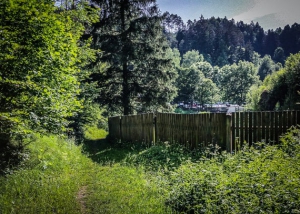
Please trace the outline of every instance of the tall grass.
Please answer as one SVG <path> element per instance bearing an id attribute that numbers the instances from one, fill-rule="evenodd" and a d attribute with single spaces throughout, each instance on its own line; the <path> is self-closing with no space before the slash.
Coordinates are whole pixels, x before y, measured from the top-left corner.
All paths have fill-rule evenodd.
<path id="1" fill-rule="evenodd" d="M 54 136 L 36 136 L 36 140 L 29 145 L 28 160 L 24 162 L 20 169 L 9 175 L 0 178 L 0 213 L 133 213 L 300 213 L 300 133 L 299 129 L 292 129 L 282 139 L 282 144 L 275 146 L 271 146 L 264 144 L 257 144 L 253 147 L 246 146 L 236 154 L 219 153 L 217 148 L 212 146 L 203 150 L 190 151 L 179 145 L 159 144 L 148 148 L 127 143 L 109 143 L 104 140 L 87 140 L 85 146 L 76 146 L 72 140 L 63 140 Z M 85 151 L 86 155 L 81 152 Z"/>
<path id="2" fill-rule="evenodd" d="M 109 166 L 105 164 L 99 165 L 95 163 L 85 155 L 83 155 L 81 147 L 76 146 L 72 140 L 63 140 L 57 137 L 51 136 L 37 136 L 35 141 L 29 145 L 29 158 L 19 170 L 11 174 L 4 177 L 0 177 L 0 214 L 13 213 L 133 213 L 165 213 L 165 206 L 160 193 L 154 184 L 150 183 L 143 170 L 135 167 L 127 166 L 120 166 L 116 164 Z"/>
<path id="3" fill-rule="evenodd" d="M 29 145 L 29 153 L 30 157 L 21 169 L 12 174 L 0 178 L 0 207 L 1 213 L 70 213 L 80 213 L 80 207 L 76 200 L 76 195 L 81 186 L 85 184 L 88 179 L 88 174 L 83 173 L 86 169 L 93 168 L 95 164 L 91 162 L 88 158 L 82 155 L 80 149 L 74 145 L 72 141 L 64 141 L 56 137 L 43 137 L 37 136 L 36 140 Z"/>

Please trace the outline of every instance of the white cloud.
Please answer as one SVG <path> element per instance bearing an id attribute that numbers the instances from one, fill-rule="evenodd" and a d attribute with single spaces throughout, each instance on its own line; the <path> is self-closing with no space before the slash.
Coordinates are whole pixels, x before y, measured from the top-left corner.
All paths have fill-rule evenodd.
<path id="1" fill-rule="evenodd" d="M 255 3 L 253 7 L 248 9 L 248 10 L 233 17 L 236 20 L 242 20 L 246 22 L 250 22 L 251 21 L 267 15 L 274 14 L 275 14 L 277 19 L 281 20 L 287 24 L 289 23 L 300 22 L 300 15 L 299 11 L 300 1 L 298 0 L 255 0 Z"/>

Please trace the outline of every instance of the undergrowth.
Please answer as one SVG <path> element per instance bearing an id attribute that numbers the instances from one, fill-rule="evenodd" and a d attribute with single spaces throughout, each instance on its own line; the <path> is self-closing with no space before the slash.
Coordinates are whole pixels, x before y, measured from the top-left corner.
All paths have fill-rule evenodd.
<path id="1" fill-rule="evenodd" d="M 19 169 L 4 176 L 0 177 L 0 214 L 15 213 L 103 213 L 145 213 L 166 213 L 166 207 L 160 193 L 155 184 L 150 184 L 145 175 L 143 170 L 128 166 L 127 167 L 114 164 L 109 166 L 97 164 L 82 153 L 81 146 L 76 146 L 72 140 L 63 140 L 54 136 L 36 136 L 36 140 L 31 143 L 28 148 L 29 152 L 27 161 L 22 164 Z M 86 190 L 85 196 L 79 199 L 79 194 L 82 189 Z"/>
<path id="2" fill-rule="evenodd" d="M 117 142 L 112 144 L 104 140 L 88 140 L 85 145 L 76 146 L 72 140 L 63 140 L 57 137 L 36 136 L 36 140 L 29 145 L 26 161 L 21 165 L 19 170 L 13 171 L 5 176 L 0 177 L 0 213 L 137 213 L 300 213 L 300 131 L 292 128 L 281 140 L 280 144 L 276 146 L 258 143 L 251 147 L 246 145 L 235 154 L 220 153 L 218 147 L 212 145 L 206 149 L 190 151 L 179 145 L 166 143 L 148 146 Z"/>
<path id="3" fill-rule="evenodd" d="M 228 155 L 224 160 L 213 158 L 207 161 L 191 162 L 187 162 L 168 175 L 166 189 L 168 193 L 166 204 L 176 211 L 186 213 L 300 213 L 300 167 L 299 163 L 300 159 L 300 130 L 292 129 L 289 133 L 282 137 L 280 145 L 274 146 L 263 144 L 256 144 L 256 148 L 245 145 L 236 155 Z"/>
<path id="4" fill-rule="evenodd" d="M 168 142 L 162 142 L 164 143 L 159 143 L 150 147 L 141 149 L 135 152 L 129 153 L 123 161 L 123 164 L 132 164 L 136 166 L 141 166 L 145 167 L 149 171 L 156 171 L 161 169 L 165 171 L 170 171 L 174 170 L 180 166 L 188 161 L 194 162 L 202 160 L 207 160 L 215 156 L 219 159 L 224 157 L 223 153 L 220 153 L 220 148 L 216 145 L 210 145 L 206 148 L 201 148 L 193 150 L 188 149 L 182 145 L 174 143 L 173 145 Z"/>

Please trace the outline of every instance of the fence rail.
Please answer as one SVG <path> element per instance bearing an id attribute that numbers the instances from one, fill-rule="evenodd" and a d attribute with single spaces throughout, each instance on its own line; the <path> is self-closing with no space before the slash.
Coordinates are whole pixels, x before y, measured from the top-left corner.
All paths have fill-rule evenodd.
<path id="1" fill-rule="evenodd" d="M 236 112 L 229 115 L 225 113 L 187 114 L 155 113 L 116 117 L 109 118 L 109 133 L 112 138 L 119 139 L 123 141 L 141 142 L 149 144 L 162 141 L 166 141 L 179 143 L 191 148 L 203 147 L 209 144 L 217 144 L 223 149 L 230 151 L 236 150 L 239 145 L 245 141 L 251 144 L 255 142 L 262 141 L 270 143 L 278 143 L 280 135 L 286 132 L 289 127 L 300 124 L 300 111 L 284 111 L 282 112 Z"/>

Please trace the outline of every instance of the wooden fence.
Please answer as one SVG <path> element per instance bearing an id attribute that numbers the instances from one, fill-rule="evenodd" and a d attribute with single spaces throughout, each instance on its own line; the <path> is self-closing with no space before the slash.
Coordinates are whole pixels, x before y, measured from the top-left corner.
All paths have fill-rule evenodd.
<path id="1" fill-rule="evenodd" d="M 109 131 L 110 137 L 124 141 L 141 142 L 148 144 L 167 141 L 171 143 L 179 143 L 191 148 L 203 147 L 209 144 L 217 144 L 223 149 L 230 151 L 236 150 L 241 143 L 246 141 L 251 144 L 255 142 L 264 141 L 270 143 L 278 143 L 280 135 L 286 132 L 289 127 L 300 124 L 300 111 L 284 111 L 282 112 L 238 112 L 227 115 L 223 113 L 189 114 L 153 113 L 137 115 L 114 117 L 109 118 Z"/>
<path id="2" fill-rule="evenodd" d="M 215 113 L 207 114 L 167 114 L 158 113 L 156 116 L 156 127 L 155 132 L 157 141 L 164 141 L 177 142 L 185 145 L 190 148 L 194 148 L 202 146 L 206 146 L 211 143 L 218 144 L 225 149 L 226 147 L 226 114 L 219 114 Z"/>
<path id="3" fill-rule="evenodd" d="M 148 113 L 150 114 L 145 114 L 125 116 L 119 117 L 121 116 L 113 117 L 109 118 L 108 122 L 109 126 L 109 137 L 115 140 L 144 142 L 145 143 L 150 144 L 155 141 L 155 131 L 154 120 L 155 118 L 153 113 Z"/>
<path id="4" fill-rule="evenodd" d="M 242 143 L 240 142 L 248 142 L 250 145 L 256 142 L 261 142 L 263 141 L 271 144 L 275 144 L 279 142 L 279 137 L 287 131 L 291 126 L 295 126 L 300 124 L 300 111 L 287 111 L 273 112 L 267 111 L 265 112 L 239 112 L 232 114 L 231 119 L 231 147 L 226 149 L 231 150 L 231 151 L 237 149 L 236 147 Z"/>

